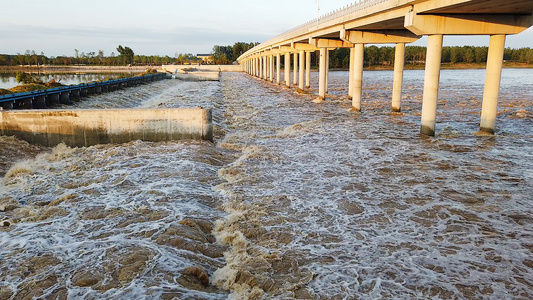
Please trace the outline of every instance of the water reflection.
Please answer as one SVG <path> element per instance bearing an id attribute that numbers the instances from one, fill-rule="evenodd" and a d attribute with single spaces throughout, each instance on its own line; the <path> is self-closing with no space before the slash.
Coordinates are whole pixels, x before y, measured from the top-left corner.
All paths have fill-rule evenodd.
<path id="1" fill-rule="evenodd" d="M 34 78 L 42 80 L 44 82 L 48 82 L 54 80 L 65 85 L 71 85 L 103 80 L 108 79 L 114 79 L 118 78 L 122 76 L 130 76 L 133 74 L 129 72 L 103 73 L 33 73 L 29 72 Z M 9 89 L 19 85 L 16 80 L 16 73 L 9 72 L 11 73 L 0 73 L 0 88 Z"/>

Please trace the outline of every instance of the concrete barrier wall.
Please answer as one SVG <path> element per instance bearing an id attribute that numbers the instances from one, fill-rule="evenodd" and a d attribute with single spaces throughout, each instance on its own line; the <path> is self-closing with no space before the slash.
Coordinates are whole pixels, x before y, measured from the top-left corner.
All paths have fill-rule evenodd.
<path id="1" fill-rule="evenodd" d="M 226 72 L 242 72 L 242 66 L 240 65 L 162 65 L 162 69 L 169 72 L 173 73 L 177 70 L 179 71 L 178 72 L 184 69 L 195 69 L 201 71 L 210 71 L 217 72 L 215 71 Z"/>
<path id="2" fill-rule="evenodd" d="M 81 110 L 36 110 L 0 112 L 0 131 L 2 135 L 11 135 L 31 143 L 52 146 L 64 143 L 69 146 L 76 147 L 110 143 L 125 143 L 133 140 L 154 141 L 165 141 L 185 139 L 196 139 L 213 140 L 213 130 L 211 109 L 192 108 L 190 109 L 121 109 Z"/>
<path id="3" fill-rule="evenodd" d="M 198 71 L 200 72 L 190 72 L 183 74 L 184 73 L 179 73 L 172 75 L 173 77 L 174 78 L 185 81 L 219 81 L 220 77 L 220 72 Z"/>

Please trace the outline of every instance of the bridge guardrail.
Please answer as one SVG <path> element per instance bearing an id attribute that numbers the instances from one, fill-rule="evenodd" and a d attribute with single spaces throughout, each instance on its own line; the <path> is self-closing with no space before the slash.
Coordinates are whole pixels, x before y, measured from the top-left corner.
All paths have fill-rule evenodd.
<path id="1" fill-rule="evenodd" d="M 361 11 L 380 4 L 391 1 L 398 1 L 396 0 L 361 0 L 355 2 L 340 9 L 331 12 L 314 19 L 294 28 L 258 45 L 241 55 L 238 60 L 267 46 L 273 44 L 277 40 L 282 40 L 289 36 L 294 36 L 296 32 L 306 33 L 313 27 L 318 28 L 320 25 L 344 16 Z"/>

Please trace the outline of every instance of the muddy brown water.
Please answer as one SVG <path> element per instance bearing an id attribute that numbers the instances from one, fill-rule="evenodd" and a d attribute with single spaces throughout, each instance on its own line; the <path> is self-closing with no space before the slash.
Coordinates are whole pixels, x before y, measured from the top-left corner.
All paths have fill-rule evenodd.
<path id="1" fill-rule="evenodd" d="M 170 80 L 89 98 L 75 105 L 81 108 L 212 106 L 216 124 L 216 142 L 190 141 L 167 143 L 136 142 L 74 149 L 62 146 L 51 149 L 36 148 L 13 138 L 0 137 L 4 162 L 4 178 L 0 185 L 0 218 L 10 224 L 0 227 L 0 299 L 64 298 L 207 299 L 430 299 L 527 299 L 533 297 L 533 131 L 533 71 L 504 69 L 496 136 L 477 135 L 483 88 L 484 70 L 442 71 L 437 121 L 437 137 L 430 138 L 418 135 L 424 71 L 405 71 L 402 113 L 390 113 L 391 71 L 365 72 L 362 113 L 352 113 L 346 95 L 347 72 L 331 72 L 328 101 L 314 104 L 315 94 L 303 94 L 237 73 L 222 73 L 221 82 L 182 82 Z M 316 87 L 317 74 L 313 73 L 312 82 Z"/>

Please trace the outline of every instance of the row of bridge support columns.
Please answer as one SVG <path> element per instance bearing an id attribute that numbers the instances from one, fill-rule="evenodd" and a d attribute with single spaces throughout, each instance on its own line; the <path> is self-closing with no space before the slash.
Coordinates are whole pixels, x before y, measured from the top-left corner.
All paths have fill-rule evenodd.
<path id="1" fill-rule="evenodd" d="M 498 99 L 500 86 L 506 35 L 491 35 L 489 45 L 487 61 L 485 82 L 480 123 L 480 129 L 481 131 L 493 134 L 495 129 Z M 440 72 L 443 39 L 443 35 L 436 34 L 428 36 L 428 41 L 424 85 L 421 124 L 421 133 L 432 136 L 435 135 L 435 130 Z"/>
<path id="2" fill-rule="evenodd" d="M 291 88 L 291 54 L 293 54 L 292 73 L 292 84 L 302 90 L 310 88 L 311 51 L 298 50 L 300 51 L 288 52 L 284 53 L 284 71 L 285 85 Z M 361 110 L 363 75 L 364 51 L 364 44 L 356 44 L 350 49 L 349 96 L 352 100 L 352 105 L 355 110 Z M 281 84 L 281 53 L 274 55 L 265 55 L 248 60 L 245 64 L 245 68 L 246 72 L 254 76 L 273 82 L 275 77 L 277 85 Z M 396 55 L 394 71 L 394 75 L 392 111 L 401 111 L 401 97 L 405 50 L 405 43 L 398 43 L 396 46 Z M 329 48 L 323 47 L 319 49 L 319 98 L 324 100 L 328 91 L 329 55 Z"/>
<path id="3" fill-rule="evenodd" d="M 422 35 L 428 37 L 421 120 L 421 133 L 434 136 L 435 130 L 443 39 L 443 35 L 490 35 L 485 83 L 481 113 L 480 130 L 489 133 L 494 133 L 506 35 L 519 33 L 533 25 L 533 17 L 532 13 L 514 14 L 477 14 L 473 13 L 461 14 L 440 14 L 418 13 L 416 4 L 410 7 L 404 18 L 403 27 L 388 31 L 371 30 L 367 31 L 345 28 L 349 22 L 342 25 L 339 32 L 323 32 L 316 37 L 310 36 L 298 42 L 290 42 L 274 47 L 264 48 L 259 52 L 243 55 L 244 70 L 257 77 L 264 78 L 261 63 L 269 55 L 277 54 L 277 65 L 279 69 L 281 53 L 285 55 L 285 85 L 290 88 L 290 54 L 294 55 L 294 71 L 293 84 L 303 89 L 309 87 L 310 53 L 319 50 L 319 78 L 318 97 L 323 101 L 328 91 L 329 50 L 337 48 L 350 48 L 349 93 L 354 110 L 361 111 L 364 52 L 364 44 L 396 44 L 392 98 L 392 111 L 401 111 L 402 88 L 405 53 L 405 44 L 418 40 Z M 276 83 L 280 83 L 280 75 L 278 70 Z"/>
<path id="4" fill-rule="evenodd" d="M 303 90 L 310 87 L 311 51 L 299 50 L 290 52 L 270 54 L 255 57 L 244 62 L 244 68 L 247 73 L 263 79 L 281 84 L 281 59 L 284 58 L 285 86 L 291 87 L 291 54 L 293 54 L 293 71 L 292 84 Z M 428 35 L 428 40 L 424 83 L 421 122 L 421 133 L 431 136 L 435 135 L 435 130 L 443 39 L 443 35 L 439 34 Z M 494 133 L 498 99 L 499 92 L 506 35 L 491 35 L 490 40 L 480 125 L 480 130 L 489 133 Z M 348 94 L 352 101 L 353 110 L 361 111 L 363 79 L 364 43 L 355 43 L 350 49 L 349 90 Z M 396 43 L 395 52 L 394 71 L 391 110 L 397 112 L 401 111 L 401 104 L 406 42 Z M 319 99 L 324 100 L 328 91 L 327 87 L 329 68 L 329 47 L 319 47 L 319 80 L 318 95 Z"/>

